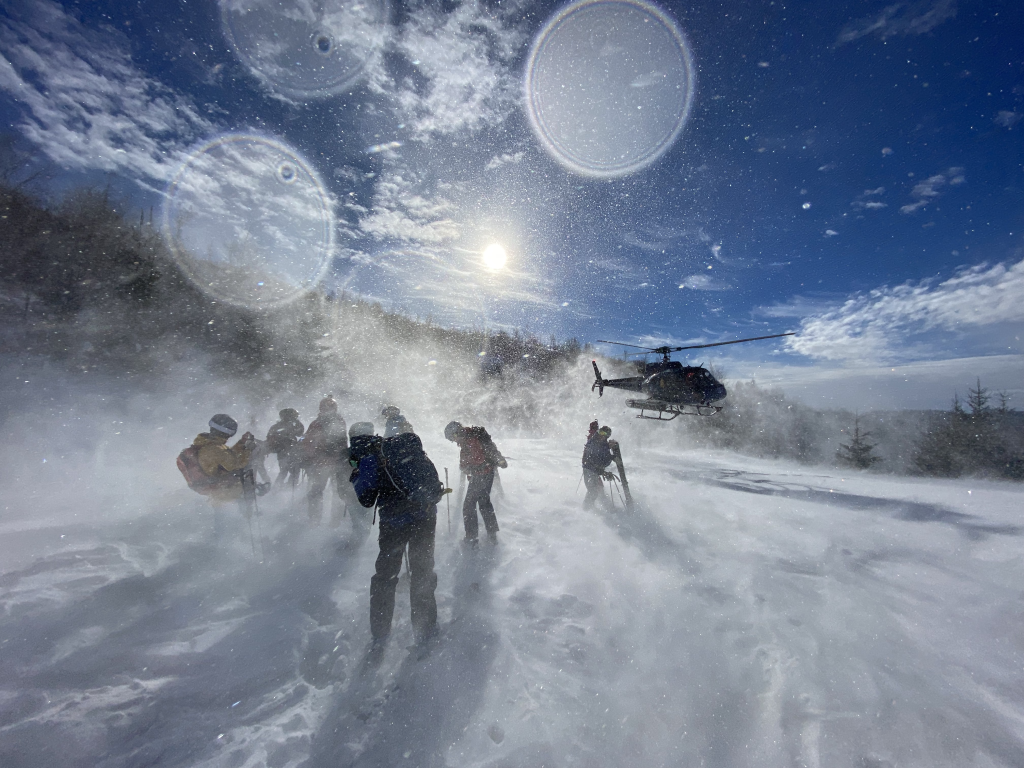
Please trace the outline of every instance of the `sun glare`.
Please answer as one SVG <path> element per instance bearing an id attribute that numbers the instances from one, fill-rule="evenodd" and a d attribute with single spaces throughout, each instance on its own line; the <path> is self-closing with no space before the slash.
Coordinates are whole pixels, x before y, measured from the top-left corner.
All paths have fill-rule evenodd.
<path id="1" fill-rule="evenodd" d="M 482 257 L 485 266 L 492 270 L 496 271 L 502 269 L 506 265 L 507 259 L 507 253 L 504 247 L 497 243 L 493 243 L 485 248 L 483 252 Z"/>

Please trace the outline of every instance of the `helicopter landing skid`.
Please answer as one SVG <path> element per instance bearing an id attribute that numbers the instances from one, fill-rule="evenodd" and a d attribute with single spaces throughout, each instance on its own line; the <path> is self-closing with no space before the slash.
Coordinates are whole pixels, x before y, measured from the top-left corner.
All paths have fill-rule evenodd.
<path id="1" fill-rule="evenodd" d="M 627 400 L 626 405 L 631 408 L 638 409 L 642 412 L 636 418 L 663 421 L 670 421 L 681 415 L 691 415 L 708 416 L 716 414 L 722 410 L 722 406 L 690 404 L 681 404 L 652 400 Z M 655 412 L 657 416 L 649 416 L 644 413 L 648 411 Z"/>

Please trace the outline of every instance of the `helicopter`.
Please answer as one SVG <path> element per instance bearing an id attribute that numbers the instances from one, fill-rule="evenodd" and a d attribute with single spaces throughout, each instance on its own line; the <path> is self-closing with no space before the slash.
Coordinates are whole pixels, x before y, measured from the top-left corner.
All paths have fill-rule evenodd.
<path id="1" fill-rule="evenodd" d="M 669 358 L 672 353 L 685 350 L 706 348 L 795 335 L 793 332 L 707 344 L 675 347 L 664 346 L 653 348 L 613 341 L 597 340 L 601 343 L 613 344 L 645 350 L 631 355 L 661 354 L 663 360 L 652 363 L 637 361 L 638 376 L 604 380 L 595 359 L 592 363 L 595 375 L 592 392 L 596 389 L 600 397 L 606 387 L 644 393 L 648 399 L 630 399 L 626 401 L 627 407 L 641 410 L 637 418 L 664 421 L 670 421 L 681 415 L 713 415 L 721 411 L 723 406 L 713 404 L 727 396 L 726 388 L 704 366 L 686 366 Z M 657 413 L 650 417 L 647 412 Z"/>

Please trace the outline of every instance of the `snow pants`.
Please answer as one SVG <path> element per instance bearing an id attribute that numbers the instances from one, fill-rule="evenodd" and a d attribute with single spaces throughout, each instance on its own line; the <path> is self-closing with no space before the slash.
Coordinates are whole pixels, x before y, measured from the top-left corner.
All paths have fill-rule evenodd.
<path id="1" fill-rule="evenodd" d="M 381 520 L 379 539 L 380 551 L 375 564 L 375 575 L 371 578 L 370 599 L 370 618 L 371 634 L 375 640 L 383 640 L 389 635 L 392 623 L 396 591 L 405 550 L 408 545 L 410 585 L 411 623 L 418 640 L 436 629 L 437 613 L 435 594 L 437 578 L 434 568 L 434 547 L 436 520 L 436 508 L 424 518 L 395 528 Z"/>
<path id="2" fill-rule="evenodd" d="M 600 473 L 586 468 L 583 468 L 583 478 L 587 491 L 583 504 L 584 509 L 590 509 L 594 507 L 595 503 L 600 503 L 604 508 L 609 509 L 612 507 L 610 501 L 604 492 L 604 483 Z"/>
<path id="3" fill-rule="evenodd" d="M 275 485 L 282 485 L 288 481 L 294 490 L 299 480 L 302 468 L 301 463 L 301 459 L 294 448 L 281 451 L 276 454 L 280 471 L 275 481 Z"/>
<path id="4" fill-rule="evenodd" d="M 333 492 L 330 496 L 331 500 L 331 514 L 330 525 L 335 528 L 340 524 L 345 510 L 352 518 L 354 532 L 366 535 L 370 528 L 370 512 L 359 505 L 348 479 L 351 469 L 345 464 L 316 464 L 306 468 L 310 481 L 310 486 L 307 496 L 309 520 L 317 526 L 321 521 L 323 514 L 323 497 L 329 483 L 333 483 Z"/>
<path id="5" fill-rule="evenodd" d="M 478 524 L 476 508 L 479 504 L 480 515 L 483 519 L 485 528 L 488 534 L 494 534 L 498 532 L 499 528 L 490 495 L 494 478 L 494 472 L 470 474 L 466 494 L 463 505 L 463 515 L 466 540 L 476 540 L 478 536 Z"/>

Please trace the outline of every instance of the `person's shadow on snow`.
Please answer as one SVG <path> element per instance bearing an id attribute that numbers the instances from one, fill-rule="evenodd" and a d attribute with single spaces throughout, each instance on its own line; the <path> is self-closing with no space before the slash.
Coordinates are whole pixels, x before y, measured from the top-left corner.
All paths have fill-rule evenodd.
<path id="1" fill-rule="evenodd" d="M 412 648 L 384 691 L 380 678 L 370 669 L 339 698 L 314 738 L 307 768 L 354 766 L 375 767 L 409 765 L 423 768 L 446 765 L 445 752 L 459 738 L 479 707 L 500 639 L 493 620 L 490 577 L 497 560 L 497 552 L 487 544 L 476 550 L 451 552 L 456 561 L 453 579 L 454 617 L 427 649 Z"/>

